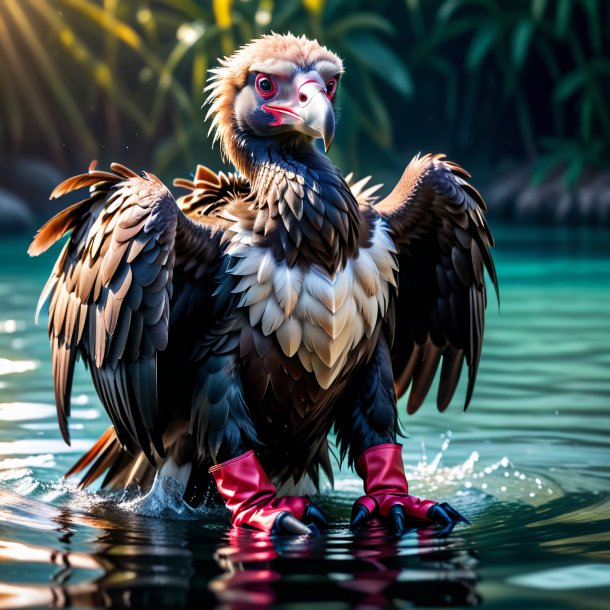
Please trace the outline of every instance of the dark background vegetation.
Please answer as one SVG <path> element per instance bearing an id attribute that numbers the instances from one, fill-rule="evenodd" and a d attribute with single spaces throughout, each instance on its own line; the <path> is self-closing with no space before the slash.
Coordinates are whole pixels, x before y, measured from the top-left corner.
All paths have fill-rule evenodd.
<path id="1" fill-rule="evenodd" d="M 114 160 L 159 173 L 165 181 L 192 172 L 197 162 L 220 168 L 218 149 L 212 151 L 202 109 L 206 70 L 241 44 L 269 30 L 308 35 L 327 45 L 343 58 L 347 69 L 340 91 L 341 117 L 331 154 L 339 166 L 392 186 L 408 160 L 419 151 L 444 152 L 469 169 L 491 202 L 491 213 L 513 219 L 542 222 L 563 221 L 610 222 L 610 0 L 153 0 L 0 0 L 0 138 L 1 142 L 0 209 L 6 228 L 12 215 L 21 224 L 57 209 L 45 200 L 54 180 L 86 168 L 91 158 L 106 163 Z"/>

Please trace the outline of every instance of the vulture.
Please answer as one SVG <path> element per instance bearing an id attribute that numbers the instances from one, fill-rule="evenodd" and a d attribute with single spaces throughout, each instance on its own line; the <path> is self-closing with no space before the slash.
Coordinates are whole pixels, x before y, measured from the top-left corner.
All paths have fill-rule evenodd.
<path id="1" fill-rule="evenodd" d="M 317 491 L 322 472 L 332 481 L 329 435 L 339 455 L 363 479 L 364 493 L 354 504 L 350 525 L 358 529 L 374 518 L 399 535 L 412 522 L 450 526 L 466 519 L 448 504 L 410 495 L 400 448 L 397 399 L 408 393 L 407 410 L 412 414 L 421 406 L 439 369 L 437 404 L 440 412 L 448 408 L 466 362 L 467 372 L 466 406 L 471 400 L 481 353 L 486 303 L 485 269 L 497 291 L 497 280 L 490 252 L 493 240 L 484 216 L 485 203 L 462 168 L 441 155 L 416 155 L 386 199 L 377 200 L 376 187 L 344 175 L 325 154 L 332 141 L 343 65 L 339 57 L 313 39 L 275 34 L 259 37 L 218 62 L 207 83 L 209 129 L 235 173 L 217 173 L 199 165 L 192 180 L 175 180 L 187 193 L 177 200 L 156 176 L 113 163 L 108 172 L 95 167 L 56 186 L 51 199 L 85 189 L 85 198 L 60 212 L 38 231 L 28 253 L 39 255 L 65 235 L 69 235 L 40 298 L 38 310 L 48 302 L 48 327 L 59 428 L 68 444 L 71 387 L 76 360 L 82 358 L 112 425 L 67 474 L 81 473 L 84 487 L 103 475 L 102 488 L 149 490 L 156 476 L 174 477 L 183 484 L 185 500 L 195 505 L 215 497 L 224 502 L 233 525 L 279 534 L 311 534 L 328 525 L 322 510 L 307 497 Z"/>

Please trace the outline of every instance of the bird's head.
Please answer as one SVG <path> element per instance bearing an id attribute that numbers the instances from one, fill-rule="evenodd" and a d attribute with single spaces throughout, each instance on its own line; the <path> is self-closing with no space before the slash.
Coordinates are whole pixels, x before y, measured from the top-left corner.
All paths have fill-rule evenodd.
<path id="1" fill-rule="evenodd" d="M 212 118 L 210 131 L 214 133 L 214 140 L 220 141 L 223 152 L 241 172 L 247 173 L 249 142 L 256 141 L 257 146 L 271 146 L 278 142 L 293 145 L 321 138 L 327 151 L 334 136 L 335 122 L 335 96 L 343 69 L 341 59 L 317 42 L 292 35 L 270 34 L 257 39 L 242 47 L 229 57 L 219 60 L 220 66 L 212 71 L 206 90 L 210 92 L 207 101 L 210 107 L 206 118 Z"/>

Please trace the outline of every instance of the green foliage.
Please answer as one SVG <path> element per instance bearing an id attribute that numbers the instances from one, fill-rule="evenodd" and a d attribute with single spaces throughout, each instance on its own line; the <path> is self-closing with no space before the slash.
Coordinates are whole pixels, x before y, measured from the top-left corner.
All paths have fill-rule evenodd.
<path id="1" fill-rule="evenodd" d="M 210 153 L 200 108 L 205 99 L 203 88 L 207 70 L 241 44 L 267 31 L 302 33 L 329 46 L 343 58 L 348 69 L 340 90 L 341 124 L 332 153 L 343 167 L 358 170 L 365 160 L 368 171 L 393 163 L 403 165 L 412 141 L 427 149 L 444 150 L 464 161 L 494 162 L 501 155 L 525 156 L 536 160 L 536 180 L 541 180 L 558 164 L 566 165 L 566 181 L 573 185 L 584 165 L 610 163 L 610 30 L 607 25 L 609 0 L 323 0 L 141 0 L 133 3 L 116 0 L 0 0 L 0 138 L 4 151 L 44 151 L 60 160 L 79 163 L 105 150 L 125 161 L 154 153 L 157 171 L 173 165 L 192 167 L 195 162 L 218 163 L 217 152 Z"/>
<path id="2" fill-rule="evenodd" d="M 518 1 L 476 0 L 444 0 L 438 9 L 436 25 L 440 30 L 454 27 L 459 34 L 446 40 L 440 48 L 467 37 L 468 41 L 465 60 L 467 84 L 466 93 L 485 82 L 487 98 L 497 105 L 497 126 L 504 125 L 511 110 L 521 137 L 521 151 L 537 160 L 536 180 L 541 181 L 551 169 L 560 163 L 567 166 L 566 181 L 569 186 L 575 184 L 585 163 L 607 164 L 610 159 L 610 31 L 607 26 L 609 3 L 599 0 L 522 0 Z M 545 112 L 553 117 L 551 126 L 542 127 Z M 466 116 L 466 132 L 477 132 Z M 498 129 L 491 116 L 487 128 L 493 131 Z M 480 120 L 480 113 L 476 113 L 472 120 Z"/>
<path id="3" fill-rule="evenodd" d="M 118 1 L 105 0 L 103 6 L 91 0 L 56 0 L 52 2 L 41 2 L 37 0 L 1 0 L 0 6 L 0 74 L 3 85 L 0 89 L 0 135 L 5 147 L 17 150 L 43 147 L 61 161 L 63 148 L 72 143 L 78 153 L 96 155 L 104 136 L 118 141 L 119 114 L 146 136 L 152 137 L 156 127 L 133 90 L 139 71 L 145 69 L 161 78 L 163 65 L 157 53 L 151 51 L 140 33 L 118 14 Z M 173 98 L 187 109 L 192 103 L 178 82 L 171 82 Z M 107 132 L 99 135 L 94 128 L 102 104 L 106 115 Z"/>

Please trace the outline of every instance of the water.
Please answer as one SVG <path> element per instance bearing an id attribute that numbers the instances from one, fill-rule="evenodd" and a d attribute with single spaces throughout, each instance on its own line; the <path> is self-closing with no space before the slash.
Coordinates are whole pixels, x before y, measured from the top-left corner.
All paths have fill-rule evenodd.
<path id="1" fill-rule="evenodd" d="M 56 252 L 37 260 L 25 257 L 26 237 L 6 239 L 0 244 L 0 591 L 0 608 L 39 606 L 107 607 L 112 606 L 222 607 L 341 608 L 474 606 L 489 608 L 607 608 L 610 591 L 610 311 L 610 233 L 599 231 L 497 229 L 496 255 L 502 291 L 501 313 L 490 305 L 485 348 L 473 404 L 465 415 L 456 401 L 445 415 L 435 412 L 431 398 L 417 415 L 402 420 L 408 436 L 403 449 L 413 493 L 449 501 L 473 520 L 472 526 L 459 526 L 446 538 L 433 529 L 413 530 L 398 541 L 377 528 L 355 536 L 348 529 L 349 508 L 362 489 L 352 473 L 340 473 L 335 490 L 319 500 L 332 519 L 332 531 L 316 539 L 271 539 L 257 534 L 229 532 L 224 515 L 189 509 L 179 502 L 179 489 L 161 480 L 149 498 L 109 496 L 92 491 L 79 491 L 59 477 L 108 425 L 84 370 L 75 378 L 71 448 L 62 443 L 55 421 L 48 346 L 44 324 L 33 326 L 35 304 Z"/>

